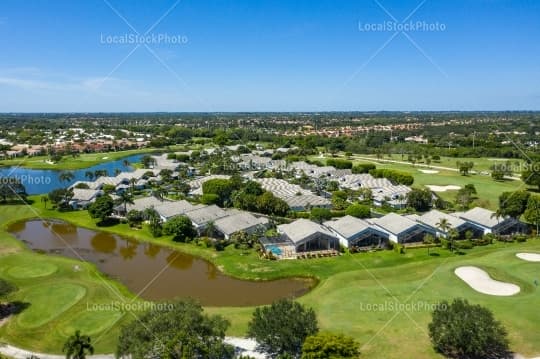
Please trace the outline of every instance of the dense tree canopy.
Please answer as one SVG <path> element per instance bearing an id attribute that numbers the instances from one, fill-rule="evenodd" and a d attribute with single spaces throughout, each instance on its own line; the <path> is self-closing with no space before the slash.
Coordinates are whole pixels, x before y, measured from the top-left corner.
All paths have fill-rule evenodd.
<path id="1" fill-rule="evenodd" d="M 234 348 L 224 343 L 225 333 L 230 323 L 220 316 L 211 316 L 204 314 L 203 308 L 196 302 L 189 300 L 171 303 L 157 303 L 152 309 L 123 327 L 121 331 L 117 347 L 117 356 L 130 356 L 134 359 L 161 358 L 194 359 L 228 359 L 234 357 Z"/>
<path id="2" fill-rule="evenodd" d="M 407 206 L 413 208 L 418 211 L 426 211 L 430 209 L 432 202 L 432 194 L 430 190 L 426 189 L 421 189 L 413 188 L 407 195 Z"/>
<path id="3" fill-rule="evenodd" d="M 165 234 L 169 235 L 173 235 L 173 240 L 181 242 L 188 242 L 192 240 L 197 234 L 197 233 L 191 221 L 188 217 L 184 216 L 175 216 L 167 221 L 163 226 L 163 230 Z"/>
<path id="4" fill-rule="evenodd" d="M 357 203 L 355 203 L 351 205 L 345 210 L 346 215 L 348 215 L 359 218 L 367 218 L 371 216 L 371 211 L 369 206 L 368 205 L 364 205 Z"/>
<path id="5" fill-rule="evenodd" d="M 524 168 L 521 175 L 523 182 L 529 185 L 536 186 L 540 189 L 540 162 L 534 162 L 532 163 L 527 163 Z"/>
<path id="6" fill-rule="evenodd" d="M 310 219 L 317 222 L 321 223 L 332 218 L 332 213 L 329 209 L 325 208 L 323 208 L 315 207 L 311 209 L 310 214 Z"/>
<path id="7" fill-rule="evenodd" d="M 98 220 L 98 221 L 103 222 L 111 215 L 113 211 L 114 205 L 113 199 L 108 195 L 103 196 L 99 197 L 89 206 L 88 210 L 91 217 Z"/>
<path id="8" fill-rule="evenodd" d="M 18 178 L 12 177 L 0 177 L 0 200 L 1 202 L 25 200 L 27 195 L 26 190 L 24 186 Z"/>
<path id="9" fill-rule="evenodd" d="M 429 325 L 429 334 L 434 347 L 439 352 L 449 358 L 464 359 L 508 359 L 512 358 L 509 347 L 506 330 L 499 322 L 495 320 L 491 311 L 479 305 L 474 305 L 463 299 L 455 299 L 451 304 L 446 301 L 441 302 L 433 313 L 432 321 Z"/>
<path id="10" fill-rule="evenodd" d="M 268 306 L 256 308 L 251 321 L 248 326 L 248 336 L 256 340 L 258 344 L 258 349 L 266 353 L 272 358 L 277 358 L 279 355 L 288 354 L 296 357 L 300 355 L 303 343 L 308 336 L 318 333 L 318 325 L 315 313 L 313 309 L 307 308 L 296 302 L 288 299 L 283 299 L 275 302 Z"/>
<path id="11" fill-rule="evenodd" d="M 503 216 L 509 216 L 515 218 L 520 217 L 525 211 L 527 207 L 528 202 L 530 195 L 530 193 L 526 191 L 517 191 L 513 192 L 504 192 L 500 195 L 499 200 L 499 204 L 500 214 Z"/>
<path id="12" fill-rule="evenodd" d="M 234 185 L 231 180 L 216 178 L 207 181 L 203 183 L 202 188 L 203 194 L 205 195 L 209 194 L 217 196 L 217 204 L 221 206 L 228 206 L 231 200 L 230 199 L 231 195 L 234 190 Z"/>

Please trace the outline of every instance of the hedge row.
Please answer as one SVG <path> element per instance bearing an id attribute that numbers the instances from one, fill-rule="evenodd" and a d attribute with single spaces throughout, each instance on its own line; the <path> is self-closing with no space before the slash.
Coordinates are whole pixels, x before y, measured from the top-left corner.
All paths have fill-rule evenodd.
<path id="1" fill-rule="evenodd" d="M 389 169 L 373 169 L 368 172 L 374 177 L 377 178 L 386 178 L 394 184 L 401 184 L 409 186 L 413 184 L 414 178 L 412 175 L 398 171 Z"/>

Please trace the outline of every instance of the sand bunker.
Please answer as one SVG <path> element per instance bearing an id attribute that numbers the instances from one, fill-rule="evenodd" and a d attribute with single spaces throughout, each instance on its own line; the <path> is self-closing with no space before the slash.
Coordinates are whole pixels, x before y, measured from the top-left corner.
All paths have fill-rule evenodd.
<path id="1" fill-rule="evenodd" d="M 435 174 L 440 172 L 436 170 L 426 170 L 420 169 L 419 171 L 426 174 Z"/>
<path id="2" fill-rule="evenodd" d="M 456 268 L 455 273 L 458 277 L 468 284 L 471 288 L 481 293 L 496 296 L 509 296 L 517 294 L 520 290 L 519 286 L 515 285 L 515 284 L 498 281 L 491 278 L 488 273 L 481 269 L 473 266 L 464 266 L 462 267 Z"/>
<path id="3" fill-rule="evenodd" d="M 444 186 L 434 185 L 426 185 L 431 191 L 438 192 L 444 192 L 450 190 L 458 190 L 462 187 L 455 185 L 448 185 Z"/>
<path id="4" fill-rule="evenodd" d="M 517 257 L 523 260 L 533 262 L 540 262 L 540 254 L 536 253 L 520 253 L 516 254 Z"/>

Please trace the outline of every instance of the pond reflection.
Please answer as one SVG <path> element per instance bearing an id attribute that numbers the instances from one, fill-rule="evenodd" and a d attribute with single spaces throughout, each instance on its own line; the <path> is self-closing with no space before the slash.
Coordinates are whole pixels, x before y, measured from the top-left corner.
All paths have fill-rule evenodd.
<path id="1" fill-rule="evenodd" d="M 145 243 L 117 235 L 85 229 L 61 222 L 31 220 L 10 225 L 9 231 L 26 243 L 31 249 L 78 259 L 82 258 L 95 264 L 103 272 L 123 283 L 133 292 L 148 300 L 160 300 L 189 297 L 197 299 L 205 306 L 246 306 L 268 304 L 279 298 L 300 296 L 308 292 L 314 283 L 310 280 L 293 278 L 262 282 L 240 280 L 224 275 L 212 263 L 193 256 L 151 243 Z"/>

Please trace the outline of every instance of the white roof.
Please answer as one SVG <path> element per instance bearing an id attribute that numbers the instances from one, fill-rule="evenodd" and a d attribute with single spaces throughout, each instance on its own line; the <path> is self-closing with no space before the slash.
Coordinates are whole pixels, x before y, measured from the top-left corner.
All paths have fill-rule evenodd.
<path id="1" fill-rule="evenodd" d="M 327 228 L 319 224 L 306 219 L 299 219 L 289 224 L 283 224 L 278 226 L 278 230 L 285 235 L 292 241 L 297 245 L 307 238 L 317 233 L 320 233 L 332 237 L 336 238 L 334 234 L 330 232 Z"/>
<path id="2" fill-rule="evenodd" d="M 404 216 L 399 215 L 394 213 L 390 213 L 380 218 L 374 219 L 373 222 L 374 223 L 381 228 L 393 234 L 397 235 L 406 231 L 418 225 L 418 223 Z"/>
<path id="3" fill-rule="evenodd" d="M 417 218 L 417 221 L 439 230 L 438 224 L 440 223 L 441 219 L 446 219 L 451 228 L 455 229 L 465 224 L 465 221 L 457 217 L 441 212 L 437 210 L 432 210 L 427 212 Z"/>
<path id="4" fill-rule="evenodd" d="M 202 205 L 193 205 L 184 199 L 180 201 L 172 201 L 164 202 L 161 204 L 154 207 L 154 208 L 159 214 L 161 216 L 165 218 L 169 218 L 180 215 L 186 214 L 186 212 L 192 211 L 198 208 L 205 207 Z"/>
<path id="5" fill-rule="evenodd" d="M 247 230 L 256 226 L 267 224 L 270 221 L 266 218 L 262 217 L 258 218 L 246 212 L 240 212 L 235 214 L 224 217 L 219 219 L 214 222 L 214 226 L 221 232 L 226 235 L 230 235 L 243 230 Z"/>
<path id="6" fill-rule="evenodd" d="M 468 211 L 460 214 L 460 218 L 464 219 L 464 220 L 479 224 L 482 226 L 489 228 L 493 228 L 504 220 L 494 216 L 495 212 L 480 207 L 476 207 Z"/>
<path id="7" fill-rule="evenodd" d="M 156 207 L 164 204 L 164 201 L 161 200 L 153 196 L 148 196 L 150 197 L 146 197 L 138 198 L 133 200 L 133 204 L 128 204 L 127 203 L 126 208 L 128 212 L 132 210 L 144 211 L 144 210 L 152 207 Z"/>
<path id="8" fill-rule="evenodd" d="M 348 215 L 333 221 L 328 221 L 324 223 L 325 226 L 333 230 L 337 233 L 347 239 L 351 238 L 360 233 L 370 228 L 371 228 L 369 223 L 361 219 Z"/>
<path id="9" fill-rule="evenodd" d="M 220 218 L 227 216 L 228 214 L 227 212 L 215 205 L 211 205 L 209 206 L 204 206 L 193 210 L 186 213 L 185 214 L 191 221 L 197 225 L 203 225 L 209 222 L 215 221 Z"/>
<path id="10" fill-rule="evenodd" d="M 72 200 L 81 201 L 89 201 L 93 199 L 97 195 L 102 191 L 100 191 L 92 189 L 82 189 L 74 188 L 73 191 L 73 195 Z"/>

